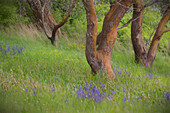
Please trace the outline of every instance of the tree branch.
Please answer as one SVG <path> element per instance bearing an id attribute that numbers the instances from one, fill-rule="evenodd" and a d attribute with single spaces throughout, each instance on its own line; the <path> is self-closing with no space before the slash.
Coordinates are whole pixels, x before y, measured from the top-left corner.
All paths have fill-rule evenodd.
<path id="1" fill-rule="evenodd" d="M 132 22 L 141 17 L 144 16 L 145 15 L 139 16 L 133 19 L 132 17 L 127 23 L 122 26 L 117 28 L 117 29 L 121 29 L 125 27 L 131 22 Z"/>
<path id="2" fill-rule="evenodd" d="M 164 30 L 161 34 L 162 35 L 167 32 L 170 31 L 170 29 L 168 29 Z"/>
<path id="3" fill-rule="evenodd" d="M 65 24 L 70 16 L 71 16 L 72 11 L 74 8 L 77 0 L 74 0 L 69 12 L 68 13 L 64 20 L 58 24 L 59 25 L 54 26 L 54 28 L 52 32 L 52 36 L 49 36 L 47 32 L 45 27 L 44 16 L 44 10 L 47 4 L 46 1 L 44 4 L 42 8 L 42 21 L 44 29 L 44 31 L 46 35 L 48 38 L 49 39 L 51 40 L 56 38 L 55 37 L 56 32 L 58 29 L 59 28 Z"/>
<path id="4" fill-rule="evenodd" d="M 147 7 L 148 7 L 158 2 L 161 2 L 158 0 L 153 0 L 153 1 L 149 3 L 144 5 L 144 7 L 139 11 L 141 12 Z M 117 28 L 117 29 L 121 29 L 127 26 L 130 22 L 134 21 L 139 18 L 142 16 L 140 16 L 134 19 L 133 18 L 128 21 L 127 23 L 122 26 Z M 143 14 L 143 16 L 144 16 L 144 15 Z"/>
<path id="5" fill-rule="evenodd" d="M 121 29 L 125 27 L 132 21 L 133 21 L 133 18 L 131 18 L 127 23 L 122 26 L 117 28 L 117 29 Z"/>
<path id="6" fill-rule="evenodd" d="M 147 7 L 148 7 L 158 2 L 161 2 L 158 0 L 153 0 L 153 1 L 149 3 L 144 5 L 144 7 L 139 11 L 141 12 Z"/>
<path id="7" fill-rule="evenodd" d="M 74 8 L 77 0 L 74 0 L 69 12 L 68 13 L 64 20 L 54 27 L 53 31 L 52 32 L 52 37 L 50 38 L 55 38 L 55 34 L 58 28 L 59 28 L 65 24 L 70 16 L 71 16 L 72 11 Z"/>

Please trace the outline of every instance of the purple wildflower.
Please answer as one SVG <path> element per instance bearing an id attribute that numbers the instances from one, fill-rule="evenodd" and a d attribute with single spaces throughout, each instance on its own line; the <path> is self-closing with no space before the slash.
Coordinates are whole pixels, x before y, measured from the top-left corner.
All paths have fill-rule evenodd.
<path id="1" fill-rule="evenodd" d="M 94 97 L 94 99 L 96 103 L 100 103 L 101 102 L 103 98 L 102 93 L 99 94 Z"/>
<path id="2" fill-rule="evenodd" d="M 101 82 L 100 81 L 102 90 L 104 90 L 104 84 Z"/>
<path id="3" fill-rule="evenodd" d="M 77 93 L 77 97 L 80 98 L 81 98 L 85 99 L 86 95 L 84 91 L 83 92 L 82 88 L 80 84 L 79 88 L 76 93 Z"/>
<path id="4" fill-rule="evenodd" d="M 10 51 L 10 47 L 9 46 L 7 50 Z"/>
<path id="5" fill-rule="evenodd" d="M 27 93 L 28 89 L 27 87 L 25 91 L 26 91 Z"/>
<path id="6" fill-rule="evenodd" d="M 142 99 L 141 95 L 140 97 L 139 95 L 138 100 Z"/>
<path id="7" fill-rule="evenodd" d="M 52 91 L 55 91 L 55 85 L 53 83 Z"/>
<path id="8" fill-rule="evenodd" d="M 21 47 L 20 50 L 21 52 L 23 49 L 23 47 Z"/>
<path id="9" fill-rule="evenodd" d="M 167 101 L 169 101 L 170 103 L 170 94 L 167 90 L 166 97 Z"/>
<path id="10" fill-rule="evenodd" d="M 112 61 L 113 61 L 112 57 L 111 60 Z"/>
<path id="11" fill-rule="evenodd" d="M 18 53 L 20 53 L 20 50 L 18 48 Z"/>
<path id="12" fill-rule="evenodd" d="M 123 93 L 126 93 L 125 86 L 123 89 Z"/>
<path id="13" fill-rule="evenodd" d="M 153 74 L 149 74 L 149 77 L 152 78 Z"/>
<path id="14" fill-rule="evenodd" d="M 35 97 L 37 95 L 35 91 L 33 94 Z"/>
<path id="15" fill-rule="evenodd" d="M 112 88 L 111 95 L 115 94 L 114 88 L 113 90 Z"/>
<path id="16" fill-rule="evenodd" d="M 33 90 L 33 91 L 38 88 L 34 87 Z"/>
<path id="17" fill-rule="evenodd" d="M 126 102 L 126 97 L 123 97 L 122 101 L 123 99 L 123 102 Z"/>

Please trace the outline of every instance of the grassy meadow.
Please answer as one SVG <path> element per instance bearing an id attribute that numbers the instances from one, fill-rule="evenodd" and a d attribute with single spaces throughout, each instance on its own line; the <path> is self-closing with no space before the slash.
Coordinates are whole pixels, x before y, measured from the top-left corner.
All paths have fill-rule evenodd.
<path id="1" fill-rule="evenodd" d="M 124 113 L 168 113 L 170 110 L 170 61 L 169 56 L 165 55 L 157 51 L 157 55 L 153 65 L 151 68 L 145 68 L 142 66 L 134 63 L 134 55 L 132 47 L 129 41 L 129 48 L 125 48 L 118 40 L 115 44 L 115 47 L 112 54 L 112 66 L 116 75 L 116 80 L 109 80 L 104 73 L 100 73 L 95 76 L 92 76 L 90 67 L 87 62 L 85 56 L 85 33 L 79 34 L 82 38 L 81 39 L 77 38 L 76 39 L 67 37 L 65 35 L 61 38 L 57 39 L 58 43 L 58 49 L 51 45 L 50 41 L 46 38 L 44 34 L 38 31 L 33 27 L 26 27 L 15 27 L 0 31 L 0 113 L 74 113 Z"/>

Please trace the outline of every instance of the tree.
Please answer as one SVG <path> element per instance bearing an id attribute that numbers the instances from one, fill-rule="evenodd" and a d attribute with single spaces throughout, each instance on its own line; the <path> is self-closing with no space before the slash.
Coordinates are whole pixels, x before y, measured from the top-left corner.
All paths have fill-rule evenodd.
<path id="1" fill-rule="evenodd" d="M 101 32 L 97 37 L 97 31 L 98 23 L 94 5 L 93 0 L 82 0 L 83 3 L 86 11 L 87 24 L 86 43 L 86 57 L 87 61 L 91 68 L 93 73 L 95 74 L 100 70 L 102 70 L 107 73 L 109 78 L 115 78 L 115 75 L 112 69 L 110 61 L 113 47 L 116 40 L 117 34 L 117 28 L 120 21 L 128 9 L 132 6 L 133 2 L 133 0 L 115 0 L 114 2 L 110 2 L 112 3 L 110 9 L 106 15 L 103 23 L 103 27 Z M 96 43 L 96 42 L 98 42 L 98 48 Z"/>
<path id="2" fill-rule="evenodd" d="M 44 5 L 45 3 L 46 4 L 46 0 L 27 0 L 28 4 L 29 3 L 31 10 L 32 8 L 33 13 L 36 18 L 38 25 L 43 29 L 45 29 L 47 35 L 50 34 L 52 34 L 52 32 L 55 26 L 57 26 L 57 24 L 50 11 L 49 10 L 48 6 L 46 5 L 45 4 L 44 14 L 45 15 L 44 18 L 44 22 L 41 21 L 43 21 L 42 16 L 42 9 Z M 50 39 L 52 44 L 56 46 L 57 48 L 57 43 L 55 37 L 53 38 L 48 37 L 48 39 Z M 57 29 L 57 34 L 60 38 L 61 37 L 61 33 L 60 29 Z"/>
<path id="3" fill-rule="evenodd" d="M 156 51 L 159 45 L 159 40 L 160 42 L 161 37 L 165 32 L 170 31 L 170 29 L 164 30 L 164 28 L 166 24 L 170 18 L 170 7 L 168 7 L 159 23 L 154 36 L 153 38 L 150 46 L 148 52 L 147 52 L 145 43 L 144 42 L 142 39 L 142 31 L 143 15 L 143 11 L 145 7 L 150 6 L 148 5 L 144 5 L 144 1 L 142 0 L 134 0 L 133 7 L 133 19 L 136 19 L 132 21 L 131 30 L 131 38 L 133 46 L 133 47 L 135 54 L 135 61 L 138 63 L 144 64 L 146 67 L 150 67 L 152 64 L 154 60 L 156 55 Z"/>

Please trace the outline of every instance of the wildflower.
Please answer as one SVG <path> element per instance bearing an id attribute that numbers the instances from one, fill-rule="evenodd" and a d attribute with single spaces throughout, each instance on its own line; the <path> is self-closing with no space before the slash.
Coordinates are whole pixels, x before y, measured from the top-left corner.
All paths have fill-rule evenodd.
<path id="1" fill-rule="evenodd" d="M 112 61 L 113 61 L 112 57 L 111 60 Z"/>
<path id="2" fill-rule="evenodd" d="M 13 55 L 17 54 L 15 53 L 17 52 L 13 52 Z"/>
<path id="3" fill-rule="evenodd" d="M 111 95 L 115 94 L 114 88 L 113 90 L 112 88 Z"/>
<path id="4" fill-rule="evenodd" d="M 10 47 L 9 46 L 7 50 L 10 51 Z"/>
<path id="5" fill-rule="evenodd" d="M 0 48 L 1 52 L 3 49 L 1 46 Z"/>
<path id="6" fill-rule="evenodd" d="M 93 93 L 98 94 L 99 92 L 97 88 L 96 89 L 96 85 L 93 86 L 93 91 L 92 89 Z"/>
<path id="7" fill-rule="evenodd" d="M 23 49 L 23 47 L 21 47 L 20 50 L 21 52 Z"/>
<path id="8" fill-rule="evenodd" d="M 94 97 L 94 99 L 96 103 L 100 103 L 101 102 L 103 98 L 102 93 L 99 94 Z"/>
<path id="9" fill-rule="evenodd" d="M 122 101 L 123 99 L 123 102 L 126 102 L 126 97 L 123 97 Z"/>
<path id="10" fill-rule="evenodd" d="M 26 91 L 27 93 L 28 89 L 27 87 L 25 91 Z"/>
<path id="11" fill-rule="evenodd" d="M 86 95 L 82 89 L 81 85 L 80 84 L 79 88 L 76 93 L 77 93 L 77 97 L 80 98 L 84 98 L 84 100 Z"/>
<path id="12" fill-rule="evenodd" d="M 104 84 L 101 82 L 100 81 L 102 90 L 104 90 Z"/>
<path id="13" fill-rule="evenodd" d="M 69 102 L 68 101 L 68 97 L 66 97 L 65 103 Z"/>
<path id="14" fill-rule="evenodd" d="M 125 74 L 127 74 L 126 68 L 124 71 L 125 71 Z"/>
<path id="15" fill-rule="evenodd" d="M 139 95 L 138 100 L 142 99 L 141 95 L 140 97 Z"/>
<path id="16" fill-rule="evenodd" d="M 18 48 L 18 53 L 20 53 L 20 50 Z"/>
<path id="17" fill-rule="evenodd" d="M 38 88 L 34 87 L 33 90 L 34 90 Z"/>
<path id="18" fill-rule="evenodd" d="M 113 99 L 110 95 L 109 98 L 110 100 L 114 100 Z"/>
<path id="19" fill-rule="evenodd" d="M 6 54 L 6 50 L 4 50 L 4 54 Z"/>
<path id="20" fill-rule="evenodd" d="M 153 74 L 149 74 L 149 77 L 152 78 Z"/>
<path id="21" fill-rule="evenodd" d="M 35 97 L 37 95 L 35 91 L 33 94 Z"/>
<path id="22" fill-rule="evenodd" d="M 53 84 L 52 92 L 53 91 L 55 91 L 55 85 Z"/>
<path id="23" fill-rule="evenodd" d="M 123 93 L 126 93 L 125 86 L 123 89 Z"/>
<path id="24" fill-rule="evenodd" d="M 167 90 L 166 97 L 167 101 L 169 101 L 170 103 L 170 94 Z"/>
<path id="25" fill-rule="evenodd" d="M 87 84 L 84 88 L 85 91 L 90 91 L 90 87 L 87 86 Z"/>

